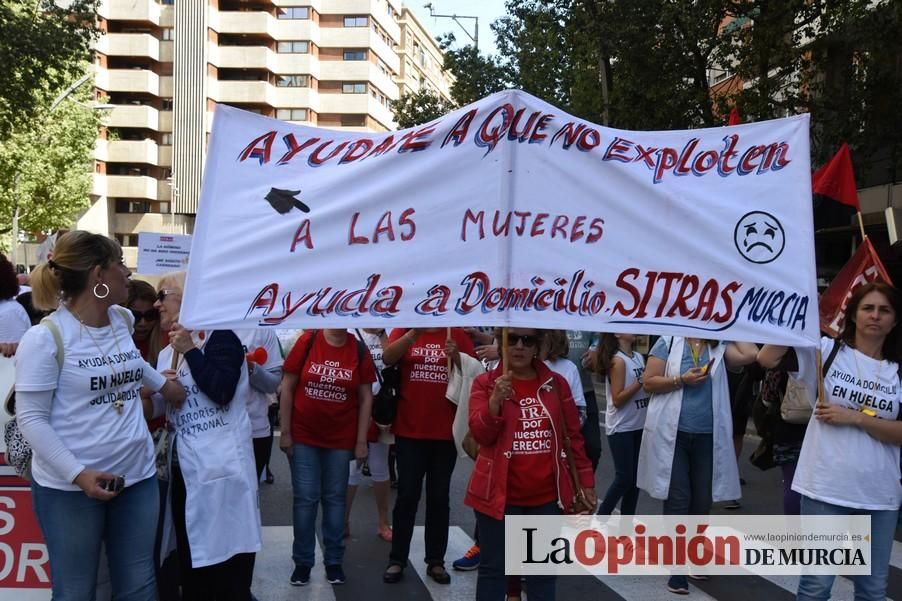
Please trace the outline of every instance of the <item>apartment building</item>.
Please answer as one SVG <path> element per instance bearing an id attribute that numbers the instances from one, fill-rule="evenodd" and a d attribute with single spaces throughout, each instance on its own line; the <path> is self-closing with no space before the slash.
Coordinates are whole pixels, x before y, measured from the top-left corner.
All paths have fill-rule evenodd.
<path id="1" fill-rule="evenodd" d="M 442 54 L 432 36 L 399 0 L 104 0 L 98 16 L 103 33 L 96 45 L 96 96 L 113 106 L 104 119 L 105 128 L 97 142 L 92 207 L 78 219 L 77 227 L 112 235 L 124 246 L 126 263 L 135 268 L 138 232 L 191 233 L 199 195 L 206 143 L 217 102 L 276 118 L 320 127 L 377 132 L 396 128 L 389 106 L 402 93 L 425 86 L 447 97 L 450 80 L 441 70 Z"/>

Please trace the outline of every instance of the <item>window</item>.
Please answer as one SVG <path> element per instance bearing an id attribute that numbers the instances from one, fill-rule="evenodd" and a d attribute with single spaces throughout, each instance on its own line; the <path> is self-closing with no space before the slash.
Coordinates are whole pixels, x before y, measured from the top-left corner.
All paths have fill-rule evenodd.
<path id="1" fill-rule="evenodd" d="M 307 121 L 308 117 L 308 110 L 303 108 L 299 109 L 276 109 L 276 118 L 281 120 L 290 121 Z"/>
<path id="2" fill-rule="evenodd" d="M 116 213 L 135 213 L 142 214 L 151 212 L 151 206 L 150 202 L 142 201 L 136 201 L 125 199 L 117 199 L 115 205 Z"/>
<path id="3" fill-rule="evenodd" d="M 161 145 L 172 145 L 172 133 L 163 133 L 161 136 Z"/>
<path id="4" fill-rule="evenodd" d="M 114 235 L 116 239 L 122 247 L 133 247 L 138 246 L 138 234 L 120 234 L 118 233 Z"/>
<path id="5" fill-rule="evenodd" d="M 278 9 L 278 19 L 286 19 L 305 20 L 310 18 L 309 7 L 283 7 Z"/>
<path id="6" fill-rule="evenodd" d="M 164 98 L 162 101 L 162 110 L 165 111 L 172 111 L 173 109 L 173 99 L 169 98 Z"/>
<path id="7" fill-rule="evenodd" d="M 174 38 L 174 28 L 162 28 L 162 41 L 172 41 Z"/>
<path id="8" fill-rule="evenodd" d="M 362 114 L 342 114 L 341 117 L 341 126 L 352 127 L 362 127 L 366 125 L 366 116 Z"/>
<path id="9" fill-rule="evenodd" d="M 293 75 L 277 75 L 278 78 L 276 82 L 277 87 L 309 87 L 309 75 L 295 74 Z"/>
<path id="10" fill-rule="evenodd" d="M 347 94 L 365 94 L 367 90 L 367 84 L 364 82 L 356 82 L 354 83 L 343 83 L 342 88 L 342 93 Z"/>
<path id="11" fill-rule="evenodd" d="M 343 55 L 343 60 L 348 61 L 363 61 L 367 60 L 367 49 L 350 49 L 348 50 L 344 50 Z"/>
<path id="12" fill-rule="evenodd" d="M 368 27 L 368 17 L 364 16 L 344 16 L 344 27 Z"/>
<path id="13" fill-rule="evenodd" d="M 278 53 L 309 53 L 309 41 L 283 41 L 278 43 L 277 48 Z"/>

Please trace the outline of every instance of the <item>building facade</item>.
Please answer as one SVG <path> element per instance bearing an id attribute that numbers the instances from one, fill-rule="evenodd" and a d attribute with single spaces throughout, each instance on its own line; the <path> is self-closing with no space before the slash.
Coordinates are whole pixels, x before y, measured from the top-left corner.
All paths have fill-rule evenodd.
<path id="1" fill-rule="evenodd" d="M 403 93 L 427 87 L 447 98 L 451 80 L 441 69 L 442 51 L 416 17 L 396 0 L 104 0 L 98 16 L 102 33 L 96 45 L 95 70 L 96 96 L 113 107 L 104 118 L 104 129 L 96 145 L 92 206 L 77 221 L 76 227 L 114 236 L 124 247 L 126 264 L 135 268 L 138 232 L 191 233 L 198 201 L 207 140 L 216 103 L 223 103 L 270 117 L 320 127 L 377 132 L 396 128 L 389 104 Z"/>

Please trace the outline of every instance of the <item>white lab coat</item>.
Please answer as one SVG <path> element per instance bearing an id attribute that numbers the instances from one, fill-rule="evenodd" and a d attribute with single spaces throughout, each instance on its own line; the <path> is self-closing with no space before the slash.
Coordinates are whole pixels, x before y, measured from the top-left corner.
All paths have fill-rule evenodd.
<path id="1" fill-rule="evenodd" d="M 239 553 L 257 552 L 263 546 L 255 463 L 253 452 L 250 421 L 245 404 L 249 387 L 247 371 L 244 367 L 233 400 L 225 407 L 218 406 L 198 389 L 186 362 L 182 360 L 178 368 L 178 379 L 187 389 L 188 397 L 179 410 L 168 410 L 167 420 L 174 429 L 171 435 L 176 447 L 180 468 L 184 478 L 186 490 L 185 520 L 193 567 L 197 568 L 220 563 Z M 164 557 L 174 546 L 175 535 L 170 502 L 166 504 L 163 538 L 161 550 Z M 168 346 L 159 353 L 158 365 L 161 370 L 171 367 L 172 347 Z"/>
<path id="2" fill-rule="evenodd" d="M 651 394 L 640 449 L 637 478 L 637 486 L 654 498 L 664 499 L 668 498 L 682 398 L 683 387 L 669 393 Z M 729 392 L 723 355 L 727 344 L 720 344 L 710 352 L 715 361 L 711 372 L 713 413 L 713 453 L 712 496 L 714 502 L 738 499 L 741 497 L 738 468 L 732 441 L 732 421 Z M 683 337 L 672 337 L 664 375 L 669 376 L 679 375 L 685 342 Z"/>

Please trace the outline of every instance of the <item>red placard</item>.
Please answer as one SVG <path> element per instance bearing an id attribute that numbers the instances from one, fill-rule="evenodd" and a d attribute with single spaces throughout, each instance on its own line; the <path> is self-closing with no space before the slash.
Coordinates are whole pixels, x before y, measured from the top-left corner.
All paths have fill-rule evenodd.
<path id="1" fill-rule="evenodd" d="M 32 507 L 32 497 L 30 488 L 14 484 L 25 482 L 16 477 L 0 475 L 0 597 L 14 589 L 50 589 L 50 568 L 48 552 Z M 39 598 L 27 594 L 28 599 Z"/>

